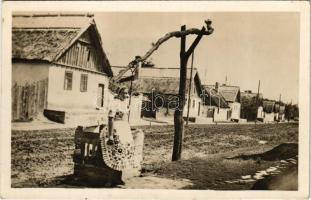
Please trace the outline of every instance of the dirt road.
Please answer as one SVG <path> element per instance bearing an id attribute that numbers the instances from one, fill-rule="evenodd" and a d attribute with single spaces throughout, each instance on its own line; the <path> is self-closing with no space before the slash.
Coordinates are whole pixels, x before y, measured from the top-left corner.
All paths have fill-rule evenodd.
<path id="1" fill-rule="evenodd" d="M 169 188 L 202 189 L 231 190 L 252 189 L 254 182 L 236 183 L 227 183 L 226 181 L 240 178 L 245 175 L 252 174 L 278 164 L 280 160 L 269 160 L 251 159 L 247 160 L 239 159 L 225 159 L 243 154 L 253 154 L 265 152 L 280 144 L 289 142 L 294 143 L 298 143 L 298 124 L 253 124 L 237 125 L 232 124 L 228 125 L 192 125 L 186 128 L 185 133 L 182 160 L 177 162 L 170 162 L 172 152 L 173 136 L 174 131 L 173 126 L 147 126 L 143 127 L 145 134 L 143 171 L 142 176 L 127 182 L 122 188 Z M 74 129 L 61 129 L 63 130 L 26 131 L 12 131 L 12 187 L 63 187 L 60 177 L 72 174 L 73 170 L 73 164 L 71 156 L 74 146 L 73 139 Z"/>

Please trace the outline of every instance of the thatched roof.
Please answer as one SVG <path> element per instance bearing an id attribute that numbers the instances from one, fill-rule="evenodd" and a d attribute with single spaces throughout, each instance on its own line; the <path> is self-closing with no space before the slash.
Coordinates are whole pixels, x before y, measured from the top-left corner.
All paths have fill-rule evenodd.
<path id="1" fill-rule="evenodd" d="M 285 106 L 283 105 L 284 106 L 280 106 L 279 110 L 279 114 L 285 114 Z"/>
<path id="2" fill-rule="evenodd" d="M 150 78 L 179 78 L 180 74 L 180 68 L 167 68 L 149 67 L 141 67 L 139 70 L 139 77 Z M 122 70 L 126 68 L 125 66 L 112 66 L 112 70 L 114 75 L 116 75 Z M 198 72 L 196 68 L 193 69 L 192 77 L 194 80 L 194 78 Z M 191 68 L 187 68 L 187 79 L 191 78 L 190 77 Z M 122 77 L 127 77 L 132 75 L 130 71 L 130 70 L 126 72 Z"/>
<path id="3" fill-rule="evenodd" d="M 240 99 L 240 88 L 237 86 L 220 85 L 218 88 L 219 93 L 224 97 L 227 102 L 234 102 L 238 101 L 239 103 Z"/>
<path id="4" fill-rule="evenodd" d="M 73 39 L 79 34 L 79 30 L 75 29 L 13 29 L 12 36 L 12 57 L 15 59 L 38 60 L 41 60 L 50 62 L 54 61 L 54 60 L 59 53 L 61 51 L 68 46 Z"/>
<path id="5" fill-rule="evenodd" d="M 204 93 L 206 94 L 205 97 L 204 102 L 205 100 L 205 105 L 210 105 L 219 107 L 224 108 L 229 108 L 229 106 L 225 99 L 224 98 L 220 93 L 216 93 L 218 92 L 212 87 L 208 85 L 203 85 Z"/>
<path id="6" fill-rule="evenodd" d="M 142 67 L 139 72 L 139 77 L 143 77 L 160 78 L 179 78 L 180 76 L 180 68 L 164 68 L 150 67 L 146 68 Z M 195 76 L 198 72 L 196 68 L 193 68 L 192 78 L 194 79 Z M 187 79 L 190 79 L 190 76 L 191 68 L 187 68 Z"/>
<path id="7" fill-rule="evenodd" d="M 56 62 L 59 57 L 68 49 L 73 45 L 73 44 L 82 34 L 88 30 L 92 30 L 98 39 L 98 45 L 105 63 L 108 67 L 104 70 L 108 75 L 112 75 L 109 62 L 103 49 L 100 36 L 97 29 L 95 22 L 91 15 L 87 14 L 25 14 L 13 15 L 12 26 L 12 59 L 33 60 L 37 60 L 51 62 Z"/>
<path id="8" fill-rule="evenodd" d="M 179 78 L 149 78 L 143 77 L 136 80 L 132 83 L 133 92 L 136 92 L 146 94 L 152 93 L 152 91 L 157 92 L 155 93 L 169 94 L 178 95 L 179 89 Z M 126 82 L 122 84 L 128 88 L 129 88 L 130 84 L 130 82 Z M 190 80 L 187 80 L 186 87 L 186 91 L 188 91 L 189 81 Z"/>
<path id="9" fill-rule="evenodd" d="M 274 112 L 275 103 L 274 101 L 264 100 L 263 101 L 263 111 L 267 113 L 271 113 Z"/>
<path id="10" fill-rule="evenodd" d="M 169 94 L 178 95 L 179 89 L 179 68 L 142 68 L 139 70 L 138 79 L 132 82 L 133 92 L 137 92 L 147 94 L 151 93 L 152 91 L 164 94 Z M 193 72 L 192 87 L 196 87 L 199 96 L 201 93 L 201 84 L 199 76 L 196 69 L 194 69 Z M 188 92 L 190 77 L 190 67 L 187 72 L 186 92 Z M 116 74 L 125 67 L 115 66 L 112 69 L 115 75 Z M 129 87 L 130 81 L 123 83 L 124 86 Z M 125 76 L 129 76 L 132 74 L 128 71 Z"/>
<path id="11" fill-rule="evenodd" d="M 250 99 L 256 97 L 257 97 L 258 94 L 258 98 L 261 99 L 263 98 L 263 94 L 262 93 L 256 94 L 258 93 L 254 93 L 250 91 L 244 91 L 246 92 L 241 92 L 241 99 L 244 98 Z"/>

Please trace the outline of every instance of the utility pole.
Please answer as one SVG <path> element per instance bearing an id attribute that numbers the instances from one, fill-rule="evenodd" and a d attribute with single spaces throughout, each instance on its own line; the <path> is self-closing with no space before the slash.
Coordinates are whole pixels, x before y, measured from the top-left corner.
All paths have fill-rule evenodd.
<path id="1" fill-rule="evenodd" d="M 260 81 L 259 79 L 258 85 L 257 98 L 258 99 L 259 98 L 260 86 Z"/>
<path id="2" fill-rule="evenodd" d="M 281 93 L 279 96 L 279 110 L 278 117 L 278 121 L 281 121 L 281 115 L 280 117 L 281 109 Z"/>
<path id="3" fill-rule="evenodd" d="M 189 114 L 190 110 L 191 98 L 192 79 L 193 69 L 194 56 L 194 52 L 193 51 L 192 56 L 191 64 L 190 77 L 189 87 L 188 91 L 189 89 L 188 94 L 188 99 L 187 112 L 187 116 L 186 125 L 188 125 L 189 121 Z"/>
<path id="4" fill-rule="evenodd" d="M 208 88 L 209 90 L 209 104 L 211 108 L 211 94 L 212 96 L 211 90 L 213 89 Z"/>
<path id="5" fill-rule="evenodd" d="M 257 109 L 256 113 L 255 122 L 255 126 L 257 122 L 258 109 L 259 107 L 259 99 L 260 85 L 260 81 L 259 79 L 258 86 L 257 94 L 256 101 L 256 107 L 255 108 Z"/>
<path id="6" fill-rule="evenodd" d="M 182 148 L 182 142 L 183 140 L 184 128 L 183 111 L 185 103 L 185 93 L 187 73 L 187 63 L 190 56 L 193 52 L 196 46 L 197 46 L 203 35 L 206 31 L 204 26 L 202 28 L 193 42 L 187 51 L 186 50 L 186 35 L 182 35 L 181 38 L 180 59 L 180 72 L 179 93 L 179 102 L 178 106 L 175 111 L 174 116 L 174 141 L 173 148 L 172 161 L 175 161 L 180 160 L 181 156 Z M 182 32 L 186 30 L 186 26 L 184 25 L 180 27 Z"/>

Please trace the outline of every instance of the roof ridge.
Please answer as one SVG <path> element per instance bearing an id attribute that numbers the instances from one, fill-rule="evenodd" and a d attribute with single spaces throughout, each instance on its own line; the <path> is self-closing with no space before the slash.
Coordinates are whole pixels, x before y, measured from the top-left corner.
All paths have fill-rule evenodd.
<path id="1" fill-rule="evenodd" d="M 94 14 L 90 13 L 52 13 L 46 12 L 48 13 L 32 14 L 13 14 L 13 17 L 86 17 L 93 18 L 94 16 Z"/>
<path id="2" fill-rule="evenodd" d="M 44 30 L 49 29 L 54 30 L 52 29 L 58 30 L 65 29 L 63 30 L 74 29 L 72 30 L 82 29 L 78 27 L 12 27 L 13 30 L 16 30 L 25 31 L 25 29 L 28 30 Z"/>
<path id="3" fill-rule="evenodd" d="M 219 87 L 233 87 L 240 88 L 240 86 L 226 85 L 219 85 Z"/>

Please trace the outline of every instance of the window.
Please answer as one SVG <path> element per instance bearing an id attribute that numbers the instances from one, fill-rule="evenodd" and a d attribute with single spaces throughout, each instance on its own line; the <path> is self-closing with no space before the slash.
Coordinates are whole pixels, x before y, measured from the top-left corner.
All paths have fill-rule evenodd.
<path id="1" fill-rule="evenodd" d="M 82 92 L 86 92 L 87 90 L 88 75 L 86 74 L 81 74 L 80 85 L 80 91 Z"/>
<path id="2" fill-rule="evenodd" d="M 195 100 L 193 100 L 193 104 L 192 106 L 194 109 L 195 105 Z"/>
<path id="3" fill-rule="evenodd" d="M 66 90 L 72 90 L 72 86 L 73 72 L 69 71 L 66 71 L 65 73 L 64 88 Z"/>

